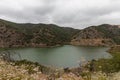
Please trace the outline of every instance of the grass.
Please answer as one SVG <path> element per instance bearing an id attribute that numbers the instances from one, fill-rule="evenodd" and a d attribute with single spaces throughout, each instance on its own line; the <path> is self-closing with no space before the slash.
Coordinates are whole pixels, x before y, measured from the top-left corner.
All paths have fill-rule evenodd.
<path id="1" fill-rule="evenodd" d="M 95 60 L 93 65 L 95 66 L 93 67 L 95 71 L 101 71 L 107 73 L 111 73 L 120 71 L 120 52 L 115 53 L 117 52 L 113 53 L 112 54 L 113 58 L 109 59 L 101 59 L 97 61 L 96 62 Z"/>

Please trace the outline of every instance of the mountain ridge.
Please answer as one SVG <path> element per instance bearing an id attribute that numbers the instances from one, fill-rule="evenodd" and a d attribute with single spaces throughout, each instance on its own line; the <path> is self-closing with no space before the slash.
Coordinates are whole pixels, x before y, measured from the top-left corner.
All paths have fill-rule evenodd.
<path id="1" fill-rule="evenodd" d="M 53 24 L 41 24 L 43 23 L 36 24 L 28 23 L 20 24 L 8 21 L 7 21 L 0 19 L 0 47 L 42 47 L 55 46 L 68 44 L 75 45 L 95 46 L 106 46 L 118 44 L 119 46 L 120 42 L 120 30 L 119 25 L 113 25 L 105 24 L 97 26 L 91 26 L 81 30 L 77 29 L 75 29 L 68 27 L 61 27 L 57 25 Z"/>

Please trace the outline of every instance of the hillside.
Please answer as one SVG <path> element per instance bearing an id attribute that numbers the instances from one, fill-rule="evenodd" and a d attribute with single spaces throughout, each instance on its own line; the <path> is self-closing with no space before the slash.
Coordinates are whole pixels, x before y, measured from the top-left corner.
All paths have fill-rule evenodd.
<path id="1" fill-rule="evenodd" d="M 120 45 L 120 27 L 118 25 L 114 25 L 105 24 L 97 26 L 92 26 L 79 31 L 78 33 L 74 35 L 71 41 L 72 46 L 73 45 L 77 45 L 90 46 L 105 46 L 116 45 L 114 44 Z"/>
<path id="2" fill-rule="evenodd" d="M 77 45 L 90 46 L 104 46 L 117 45 L 115 44 L 120 45 L 120 26 L 116 25 L 111 25 L 105 24 L 97 26 L 93 26 L 86 28 L 82 30 L 75 29 L 67 27 L 60 27 L 56 25 L 52 24 L 34 24 L 28 23 L 24 24 L 9 22 L 11 21 L 0 20 L 0 47 L 44 47 L 55 46 L 67 44 Z"/>
<path id="3" fill-rule="evenodd" d="M 29 24 L 31 23 L 23 24 L 19 24 L 3 20 L 0 20 L 0 47 L 44 47 L 49 46 L 62 45 L 70 42 L 71 38 L 71 37 L 79 30 L 70 28 L 64 27 L 60 27 L 56 25 L 50 24 Z"/>

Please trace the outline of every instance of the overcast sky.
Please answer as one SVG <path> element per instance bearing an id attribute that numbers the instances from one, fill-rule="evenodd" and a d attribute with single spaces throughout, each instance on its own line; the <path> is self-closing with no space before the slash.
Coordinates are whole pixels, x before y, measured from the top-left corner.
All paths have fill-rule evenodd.
<path id="1" fill-rule="evenodd" d="M 93 25 L 97 25 L 106 23 L 111 24 L 120 24 L 120 0 L 0 0 L 0 18 L 3 19 L 19 23 L 51 23 L 56 24 L 62 26 L 68 27 L 79 28 L 79 29 Z"/>

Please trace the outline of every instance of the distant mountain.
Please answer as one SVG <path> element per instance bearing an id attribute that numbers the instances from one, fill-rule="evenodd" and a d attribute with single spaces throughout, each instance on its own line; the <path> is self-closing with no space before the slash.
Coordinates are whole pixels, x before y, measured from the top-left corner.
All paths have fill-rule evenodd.
<path id="1" fill-rule="evenodd" d="M 72 36 L 77 32 L 79 31 L 79 30 L 71 28 L 65 27 L 60 27 L 56 25 L 52 24 L 32 24 L 28 23 L 24 24 L 19 24 L 3 20 L 0 20 L 0 47 L 41 47 L 52 46 L 61 45 L 68 44 L 71 40 Z"/>
<path id="2" fill-rule="evenodd" d="M 120 45 L 120 26 L 118 25 L 114 25 L 105 24 L 97 26 L 92 26 L 79 31 L 78 33 L 74 35 L 71 41 L 71 44 L 73 45 L 77 45 L 92 46 L 105 46 L 116 45 L 114 44 Z"/>
<path id="3" fill-rule="evenodd" d="M 67 27 L 60 27 L 56 25 L 52 24 L 30 24 L 32 23 L 21 24 L 10 22 L 11 21 L 0 20 L 0 47 L 44 47 L 55 46 L 67 44 L 77 45 L 92 46 L 106 46 L 113 45 L 117 44 L 120 45 L 120 26 L 116 25 L 113 25 L 105 24 L 97 26 L 93 26 L 86 28 L 82 30 L 75 29 Z"/>

